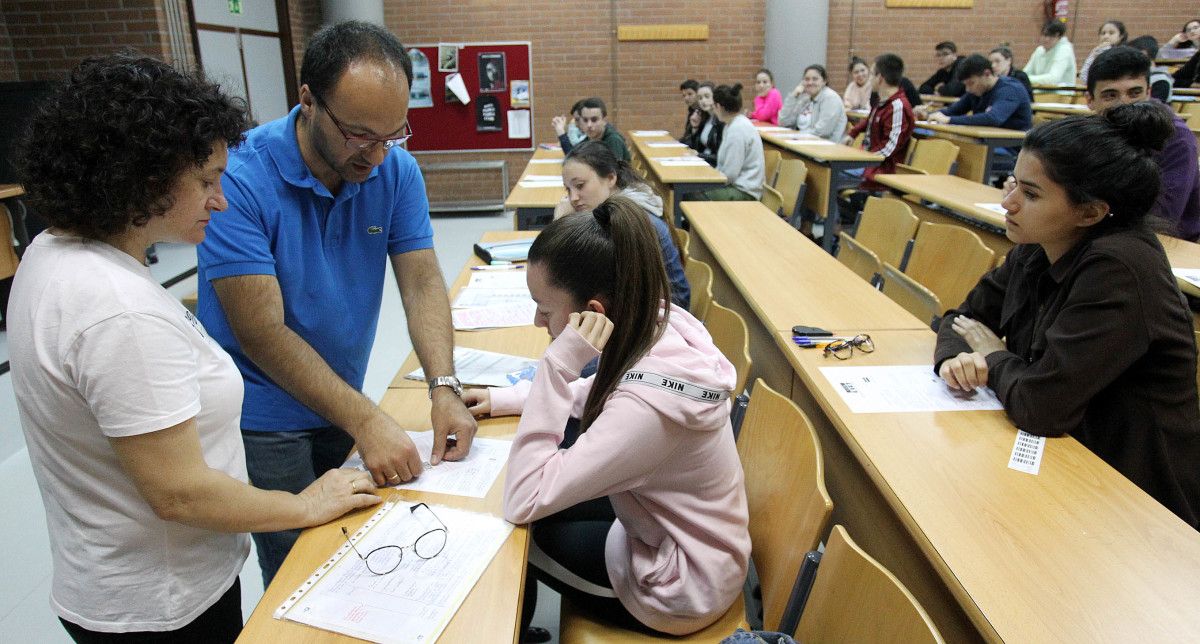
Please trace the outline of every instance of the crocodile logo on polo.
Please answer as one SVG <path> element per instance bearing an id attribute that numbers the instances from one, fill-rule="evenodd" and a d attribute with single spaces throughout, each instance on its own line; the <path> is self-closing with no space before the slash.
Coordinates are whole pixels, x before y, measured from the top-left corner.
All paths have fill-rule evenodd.
<path id="1" fill-rule="evenodd" d="M 383 228 L 380 226 L 368 226 L 367 233 L 372 235 L 379 234 L 383 232 Z"/>

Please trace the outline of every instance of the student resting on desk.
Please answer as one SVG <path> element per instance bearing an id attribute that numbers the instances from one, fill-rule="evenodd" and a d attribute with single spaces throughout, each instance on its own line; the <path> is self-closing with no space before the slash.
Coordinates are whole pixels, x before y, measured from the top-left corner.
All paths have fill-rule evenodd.
<path id="1" fill-rule="evenodd" d="M 687 115 L 685 119 L 685 125 L 682 136 L 678 140 L 686 144 L 691 137 L 693 132 L 691 115 L 698 109 L 696 105 L 699 83 L 693 79 L 686 79 L 679 87 L 681 98 L 687 109 Z"/>
<path id="2" fill-rule="evenodd" d="M 915 117 L 912 109 L 899 85 L 904 69 L 904 62 L 898 55 L 887 53 L 876 57 L 871 82 L 880 93 L 888 95 L 871 112 L 867 119 L 859 121 L 844 137 L 843 144 L 852 145 L 855 137 L 866 130 L 867 134 L 863 142 L 863 149 L 882 155 L 885 159 L 878 166 L 867 168 L 863 171 L 861 189 L 869 191 L 885 191 L 885 187 L 873 181 L 873 177 L 879 174 L 890 174 L 895 172 L 896 165 L 904 159 L 914 129 Z"/>
<path id="3" fill-rule="evenodd" d="M 844 134 L 847 123 L 847 119 L 842 101 L 835 91 L 827 86 L 827 73 L 822 65 L 810 65 L 805 69 L 802 82 L 787 97 L 780 115 L 779 124 L 835 142 L 839 142 Z"/>
<path id="4" fill-rule="evenodd" d="M 724 126 L 713 114 L 713 93 L 714 85 L 710 80 L 699 83 L 697 91 L 696 103 L 697 109 L 693 111 L 689 118 L 693 128 L 691 138 L 684 142 L 697 152 L 699 156 L 715 168 L 717 155 L 721 143 Z"/>
<path id="5" fill-rule="evenodd" d="M 964 96 L 954 103 L 928 115 L 928 119 L 934 123 L 958 125 L 987 126 L 1026 131 L 1032 124 L 1031 102 L 1027 93 L 1018 81 L 1010 77 L 999 77 L 995 74 L 989 61 L 978 53 L 965 58 L 960 67 L 960 75 L 967 92 Z M 917 108 L 918 116 L 924 108 Z"/>
<path id="6" fill-rule="evenodd" d="M 1185 120 L 1154 100 L 1169 115 L 1173 130 L 1162 149 L 1154 157 L 1159 167 L 1161 187 L 1155 207 L 1150 211 L 1169 225 L 1168 234 L 1191 241 L 1200 240 L 1200 167 L 1197 163 L 1197 143 Z M 1117 46 L 1103 53 L 1096 60 L 1089 75 L 1087 92 L 1088 106 L 1094 112 L 1101 113 L 1118 105 L 1150 101 L 1149 85 L 1151 61 L 1139 51 L 1128 46 Z"/>
<path id="7" fill-rule="evenodd" d="M 1088 76 L 1088 71 L 1097 56 L 1115 46 L 1125 44 L 1128 39 L 1127 31 L 1123 22 L 1110 20 L 1102 24 L 1098 32 L 1100 43 L 1091 51 L 1079 70 L 1079 78 L 1082 83 L 1086 84 Z"/>
<path id="8" fill-rule="evenodd" d="M 588 140 L 599 141 L 609 147 L 618 158 L 629 162 L 631 157 L 623 137 L 613 125 L 607 121 L 607 110 L 605 104 L 600 98 L 593 97 L 585 99 L 579 103 L 580 125 Z M 566 119 L 562 116 L 555 116 L 552 121 L 561 147 L 564 154 L 569 153 L 575 144 L 569 140 L 566 130 Z"/>
<path id="9" fill-rule="evenodd" d="M 1071 435 L 1194 528 L 1200 527 L 1200 412 L 1196 383 L 1197 356 L 1191 319 L 1160 242 L 1144 223 L 1159 189 L 1158 168 L 1150 155 L 1173 133 L 1170 116 L 1161 105 L 1143 102 L 1115 107 L 1098 116 L 1065 118 L 1043 124 L 1028 133 L 1016 165 L 1017 188 L 1005 198 L 1007 237 L 1016 244 L 1003 264 L 984 276 L 962 305 L 941 320 L 933 369 L 954 389 L 969 390 L 986 385 L 996 393 L 1016 427 L 1038 436 Z"/>
<path id="10" fill-rule="evenodd" d="M 1043 25 L 1038 46 L 1031 56 L 1024 69 L 1033 85 L 1073 86 L 1076 78 L 1076 62 L 1073 46 L 1065 36 L 1065 27 L 1062 22 L 1051 20 Z"/>
<path id="11" fill-rule="evenodd" d="M 536 410 L 521 417 L 511 451 L 504 491 L 505 518 L 515 523 L 533 522 L 524 618 L 527 625 L 536 604 L 536 578 L 572 599 L 573 605 L 626 628 L 679 635 L 694 632 L 717 620 L 741 594 L 750 548 L 743 475 L 730 427 L 728 393 L 735 381 L 735 370 L 717 348 L 702 324 L 679 307 L 664 307 L 670 291 L 654 232 L 641 207 L 617 195 L 589 213 L 558 218 L 540 233 L 529 252 L 528 287 L 538 306 L 534 323 L 555 338 L 540 361 L 535 379 L 506 389 L 468 389 L 464 396 L 477 414 L 504 415 Z M 563 449 L 564 425 L 571 416 L 581 419 L 581 433 L 573 444 Z M 581 367 L 600 356 L 597 375 L 580 380 Z"/>
<path id="12" fill-rule="evenodd" d="M 782 98 L 779 91 L 775 86 L 773 76 L 769 69 L 763 68 L 758 71 L 755 78 L 755 86 L 756 94 L 753 101 L 753 108 L 747 116 L 751 119 L 766 122 L 774 125 L 778 125 L 778 114 L 782 107 Z"/>
<path id="13" fill-rule="evenodd" d="M 943 96 L 962 96 L 966 90 L 960 79 L 959 68 L 964 58 L 957 55 L 957 49 L 955 43 L 948 41 L 943 41 L 935 45 L 934 59 L 938 67 L 937 71 L 919 87 L 919 94 L 935 94 Z"/>
<path id="14" fill-rule="evenodd" d="M 843 106 L 847 111 L 854 110 L 871 109 L 871 96 L 873 89 L 871 82 L 872 73 L 868 62 L 858 57 L 853 57 L 848 69 L 851 79 L 843 95 Z"/>
<path id="15" fill-rule="evenodd" d="M 1175 71 L 1173 75 L 1175 87 L 1190 88 L 1195 83 L 1200 67 L 1200 20 L 1189 20 L 1180 33 L 1176 34 L 1165 44 L 1164 48 L 1189 49 L 1196 48 L 1197 52 L 1189 58 L 1186 63 Z"/>
<path id="16" fill-rule="evenodd" d="M 1144 35 L 1129 41 L 1128 46 L 1141 51 L 1151 61 L 1150 76 L 1149 80 L 1151 97 L 1164 103 L 1168 103 L 1172 95 L 1174 80 L 1168 68 L 1155 63 L 1160 48 L 1154 36 Z"/>
<path id="17" fill-rule="evenodd" d="M 714 93 L 713 116 L 724 124 L 721 144 L 718 151 L 716 169 L 726 177 L 728 185 L 698 193 L 691 193 L 685 196 L 685 200 L 734 201 L 752 201 L 760 199 L 765 178 L 765 163 L 761 138 L 758 131 L 742 112 L 741 84 L 718 86 Z"/>
<path id="18" fill-rule="evenodd" d="M 672 303 L 686 310 L 690 299 L 690 287 L 684 272 L 679 252 L 668 225 L 663 219 L 663 201 L 637 174 L 627 162 L 617 159 L 607 147 L 598 142 L 588 141 L 574 148 L 566 157 L 562 165 L 563 183 L 567 193 L 554 211 L 555 218 L 571 213 L 590 211 L 613 195 L 623 196 L 638 204 L 646 213 L 655 229 L 670 284 Z"/>
<path id="19" fill-rule="evenodd" d="M 1014 67 L 1012 63 L 1013 53 L 1007 46 L 1002 45 L 990 51 L 988 57 L 991 64 L 993 71 L 997 77 L 1010 77 L 1020 82 L 1025 89 L 1031 101 L 1033 100 L 1033 93 L 1032 86 L 1025 72 Z"/>

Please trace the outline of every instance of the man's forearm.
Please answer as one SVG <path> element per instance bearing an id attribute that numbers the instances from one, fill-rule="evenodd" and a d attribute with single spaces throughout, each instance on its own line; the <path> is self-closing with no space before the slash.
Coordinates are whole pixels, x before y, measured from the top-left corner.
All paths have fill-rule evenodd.
<path id="1" fill-rule="evenodd" d="M 435 280 L 429 280 L 406 293 L 402 291 L 402 298 L 407 318 L 408 330 L 417 357 L 427 377 L 455 374 L 453 355 L 454 340 L 451 313 L 446 291 L 438 274 Z"/>

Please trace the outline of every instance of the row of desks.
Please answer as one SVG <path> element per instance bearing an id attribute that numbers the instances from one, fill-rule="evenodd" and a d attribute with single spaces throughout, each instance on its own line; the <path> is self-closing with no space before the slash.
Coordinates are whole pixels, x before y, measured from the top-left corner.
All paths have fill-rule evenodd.
<path id="1" fill-rule="evenodd" d="M 790 340 L 792 324 L 818 325 L 841 334 L 870 333 L 877 350 L 836 366 L 931 364 L 935 339 L 932 331 L 755 202 L 726 204 L 686 203 L 683 207 L 692 226 L 692 256 L 713 265 L 715 300 L 740 312 L 750 328 L 753 374 L 791 397 L 808 414 L 818 432 L 824 454 L 826 484 L 835 503 L 835 522 L 844 524 L 866 550 L 899 577 L 926 608 L 947 641 L 1187 641 L 1200 631 L 1200 535 L 1070 437 L 1048 440 L 1040 474 L 1032 476 L 1006 468 L 1015 432 L 1003 412 L 852 414 L 819 370 L 831 363 L 816 351 L 797 348 Z"/>
<path id="2" fill-rule="evenodd" d="M 439 638 L 440 642 L 518 642 L 529 537 L 528 526 L 521 525 L 512 532 Z M 364 523 L 378 508 L 372 507 L 343 517 L 323 526 L 305 530 L 248 621 L 238 641 L 249 643 L 276 641 L 302 644 L 321 642 L 359 642 L 354 638 L 320 630 L 290 621 L 272 619 L 272 612 L 345 542 L 340 529 L 344 525 L 352 532 Z M 379 405 L 405 429 L 425 430 L 430 428 L 430 403 L 424 382 L 403 379 L 403 375 L 420 366 L 411 352 Z M 455 345 L 539 358 L 550 341 L 544 330 L 531 326 L 455 333 Z M 503 471 L 485 499 L 392 489 L 381 490 L 385 500 L 420 501 L 502 517 Z M 518 417 L 480 419 L 478 437 L 509 438 L 515 435 Z M 473 256 L 451 287 L 452 296 L 465 286 L 470 277 L 469 267 L 483 263 Z M 491 232 L 484 235 L 483 241 L 501 241 L 534 236 L 529 232 Z"/>

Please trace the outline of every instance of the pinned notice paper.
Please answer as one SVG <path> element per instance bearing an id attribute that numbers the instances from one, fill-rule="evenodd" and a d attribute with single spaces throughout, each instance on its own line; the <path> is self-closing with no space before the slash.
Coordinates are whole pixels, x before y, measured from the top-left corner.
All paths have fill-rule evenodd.
<path id="1" fill-rule="evenodd" d="M 1024 431 L 1018 429 L 1008 467 L 1012 469 L 1034 475 L 1039 473 L 1042 458 L 1046 441 L 1046 437 L 1035 436 Z"/>
<path id="2" fill-rule="evenodd" d="M 969 393 L 952 389 L 926 365 L 907 365 L 903 366 L 858 367 L 824 367 L 819 369 L 853 413 L 879 413 L 1002 410 L 1003 406 L 990 389 L 981 388 Z"/>
<path id="3" fill-rule="evenodd" d="M 508 138 L 513 139 L 525 139 L 530 138 L 530 110 L 510 110 L 507 112 L 508 126 Z"/>
<path id="4" fill-rule="evenodd" d="M 445 78 L 446 87 L 464 104 L 469 104 L 471 100 L 464 81 L 459 73 L 451 73 Z"/>

